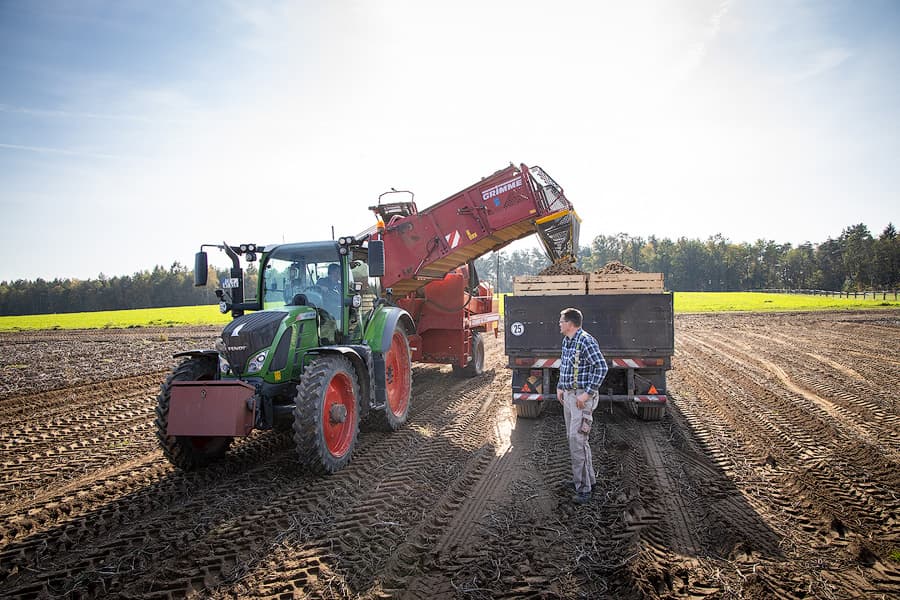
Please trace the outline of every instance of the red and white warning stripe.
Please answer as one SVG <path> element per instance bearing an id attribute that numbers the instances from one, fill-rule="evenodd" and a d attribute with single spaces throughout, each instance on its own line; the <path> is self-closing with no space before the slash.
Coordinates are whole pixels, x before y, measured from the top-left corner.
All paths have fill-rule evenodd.
<path id="1" fill-rule="evenodd" d="M 519 393 L 513 393 L 513 400 L 542 400 L 544 395 L 540 394 Z"/>
<path id="2" fill-rule="evenodd" d="M 647 366 L 644 361 L 640 359 L 624 358 L 613 358 L 612 361 L 613 366 L 621 368 L 643 368 Z"/>
<path id="3" fill-rule="evenodd" d="M 447 242 L 451 249 L 457 247 L 459 243 L 460 239 L 460 234 L 458 230 L 446 235 L 445 238 Z"/>
<path id="4" fill-rule="evenodd" d="M 557 358 L 557 359 L 549 358 L 547 359 L 536 359 L 530 366 L 533 368 L 559 368 L 561 364 L 561 359 Z"/>

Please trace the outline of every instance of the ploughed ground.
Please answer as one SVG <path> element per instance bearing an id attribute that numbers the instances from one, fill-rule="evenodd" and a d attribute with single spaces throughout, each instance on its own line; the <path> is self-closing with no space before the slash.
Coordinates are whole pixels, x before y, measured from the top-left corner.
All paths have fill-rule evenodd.
<path id="1" fill-rule="evenodd" d="M 331 477 L 313 477 L 296 464 L 291 438 L 276 432 L 257 433 L 235 444 L 225 460 L 198 472 L 173 469 L 156 446 L 153 428 L 155 397 L 177 350 L 212 346 L 214 327 L 1 334 L 0 343 L 0 593 L 3 597 L 496 598 L 900 598 L 900 312 L 679 316 L 676 320 L 676 357 L 668 378 L 672 402 L 667 416 L 659 422 L 638 422 L 621 406 L 599 405 L 591 440 L 598 480 L 591 503 L 578 508 L 562 485 L 569 477 L 569 461 L 559 406 L 548 405 L 539 419 L 517 419 L 510 403 L 510 376 L 500 339 L 487 338 L 486 373 L 473 379 L 455 379 L 447 366 L 416 365 L 409 425 L 390 435 L 364 427 L 351 465 Z"/>

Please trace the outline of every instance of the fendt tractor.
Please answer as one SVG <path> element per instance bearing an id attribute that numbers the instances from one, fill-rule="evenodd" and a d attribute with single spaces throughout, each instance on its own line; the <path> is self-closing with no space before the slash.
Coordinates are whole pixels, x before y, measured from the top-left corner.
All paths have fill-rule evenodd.
<path id="1" fill-rule="evenodd" d="M 177 468 L 198 468 L 226 454 L 234 438 L 248 435 L 254 430 L 292 429 L 299 460 L 315 473 L 333 473 L 349 463 L 357 441 L 360 420 L 367 419 L 394 431 L 408 420 L 412 386 L 411 362 L 450 364 L 461 377 L 481 374 L 484 363 L 483 333 L 496 332 L 499 316 L 493 309 L 492 286 L 478 280 L 473 260 L 536 232 L 552 262 L 574 260 L 580 221 L 560 187 L 540 167 L 511 166 L 420 212 L 410 191 L 408 201 L 382 203 L 384 193 L 373 208 L 378 223 L 363 233 L 333 241 L 259 245 L 203 244 L 195 259 L 195 285 L 206 285 L 208 261 L 204 248 L 215 247 L 229 255 L 233 268 L 216 291 L 222 312 L 231 312 L 233 320 L 224 328 L 214 348 L 176 353 L 182 360 L 164 382 L 156 404 L 156 432 L 164 454 Z M 255 296 L 245 300 L 243 262 L 258 262 Z"/>

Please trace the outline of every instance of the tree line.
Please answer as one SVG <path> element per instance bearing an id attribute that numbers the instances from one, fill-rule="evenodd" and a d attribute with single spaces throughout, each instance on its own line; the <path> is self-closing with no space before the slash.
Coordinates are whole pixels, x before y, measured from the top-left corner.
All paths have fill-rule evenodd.
<path id="1" fill-rule="evenodd" d="M 808 242 L 796 246 L 760 239 L 753 243 L 734 243 L 717 234 L 704 241 L 697 239 L 642 238 L 625 234 L 598 236 L 580 249 L 575 266 L 588 273 L 612 261 L 619 261 L 639 271 L 664 273 L 667 289 L 675 291 L 745 291 L 757 289 L 818 289 L 834 291 L 852 291 L 894 289 L 900 286 L 900 239 L 894 226 L 890 223 L 876 239 L 862 223 L 845 228 L 840 236 L 815 245 Z M 101 273 L 97 279 L 20 280 L 0 283 L 0 315 L 19 315 L 180 306 L 217 303 L 213 283 L 227 276 L 227 270 L 209 267 L 209 286 L 194 288 L 192 270 L 176 261 L 167 269 L 161 266 L 129 276 L 107 277 Z M 513 292 L 513 276 L 535 275 L 550 265 L 542 250 L 534 249 L 494 253 L 477 259 L 476 268 L 480 277 L 495 283 L 500 293 Z M 255 265 L 250 266 L 245 284 L 249 295 L 255 288 Z"/>
<path id="2" fill-rule="evenodd" d="M 130 276 L 107 277 L 102 273 L 95 279 L 55 279 L 49 282 L 43 279 L 7 281 L 0 282 L 0 315 L 20 315 L 61 313 L 213 304 L 218 302 L 213 282 L 219 281 L 228 276 L 228 269 L 220 269 L 210 266 L 208 270 L 209 285 L 205 287 L 194 287 L 193 270 L 175 261 L 168 269 L 158 266 L 151 270 L 138 272 Z M 250 269 L 245 271 L 249 278 L 255 278 L 256 268 L 253 264 Z"/>
<path id="3" fill-rule="evenodd" d="M 666 289 L 677 291 L 746 291 L 764 289 L 813 289 L 835 291 L 853 291 L 895 289 L 900 286 L 900 239 L 894 226 L 890 223 L 876 239 L 863 223 L 844 228 L 841 235 L 816 245 L 806 242 L 797 246 L 761 239 L 753 243 L 734 243 L 717 234 L 704 241 L 682 237 L 674 240 L 652 236 L 645 238 L 625 234 L 596 236 L 589 245 L 581 246 L 575 265 L 583 271 L 590 272 L 612 261 L 618 261 L 639 271 L 664 273 Z M 475 263 L 480 277 L 494 282 L 499 293 L 513 292 L 513 277 L 520 275 L 536 275 L 550 264 L 541 250 L 533 249 L 483 257 Z"/>

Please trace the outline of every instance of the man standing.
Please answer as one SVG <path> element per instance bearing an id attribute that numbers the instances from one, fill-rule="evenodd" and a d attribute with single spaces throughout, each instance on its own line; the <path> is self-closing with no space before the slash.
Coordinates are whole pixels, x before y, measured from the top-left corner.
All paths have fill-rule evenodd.
<path id="1" fill-rule="evenodd" d="M 609 368 L 594 337 L 582 329 L 583 315 L 577 308 L 567 308 L 560 312 L 559 327 L 563 337 L 559 380 L 557 387 L 557 396 L 563 407 L 572 466 L 573 480 L 576 493 L 572 500 L 577 504 L 585 504 L 590 500 L 593 486 L 596 480 L 589 443 L 589 435 L 593 419 L 592 414 L 598 403 L 598 390 Z"/>

